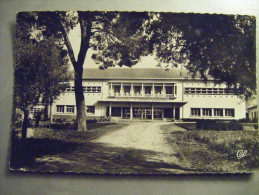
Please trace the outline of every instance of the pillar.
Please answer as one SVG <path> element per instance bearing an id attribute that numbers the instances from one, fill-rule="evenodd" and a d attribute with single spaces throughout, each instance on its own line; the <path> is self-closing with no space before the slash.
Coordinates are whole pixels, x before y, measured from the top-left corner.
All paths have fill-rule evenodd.
<path id="1" fill-rule="evenodd" d="M 180 106 L 179 111 L 179 119 L 182 119 L 182 108 L 183 110 L 182 106 Z"/>
<path id="2" fill-rule="evenodd" d="M 110 85 L 110 95 L 113 96 L 113 87 L 111 82 Z"/>
<path id="3" fill-rule="evenodd" d="M 145 84 L 141 83 L 141 96 L 144 97 L 144 85 Z"/>
<path id="4" fill-rule="evenodd" d="M 165 95 L 165 86 L 163 82 L 162 87 L 162 94 Z"/>
<path id="5" fill-rule="evenodd" d="M 130 103 L 130 120 L 134 119 L 133 118 L 133 110 L 132 103 Z"/>
<path id="6" fill-rule="evenodd" d="M 121 118 L 123 118 L 123 107 L 121 107 Z"/>
<path id="7" fill-rule="evenodd" d="M 112 108 L 111 103 L 110 101 L 109 106 L 109 116 L 111 117 Z"/>
<path id="8" fill-rule="evenodd" d="M 175 119 L 175 105 L 173 105 L 173 119 Z"/>
<path id="9" fill-rule="evenodd" d="M 162 120 L 164 120 L 164 109 L 162 109 Z"/>
<path id="10" fill-rule="evenodd" d="M 153 102 L 151 106 L 152 106 L 151 112 L 152 118 L 153 121 L 154 119 L 154 107 Z"/>
<path id="11" fill-rule="evenodd" d="M 134 96 L 134 94 L 133 83 L 131 83 L 130 96 Z"/>
<path id="12" fill-rule="evenodd" d="M 152 83 L 152 93 L 151 91 L 152 96 L 156 96 L 155 95 L 154 83 Z"/>
<path id="13" fill-rule="evenodd" d="M 121 83 L 120 96 L 124 96 L 124 94 L 123 83 Z"/>

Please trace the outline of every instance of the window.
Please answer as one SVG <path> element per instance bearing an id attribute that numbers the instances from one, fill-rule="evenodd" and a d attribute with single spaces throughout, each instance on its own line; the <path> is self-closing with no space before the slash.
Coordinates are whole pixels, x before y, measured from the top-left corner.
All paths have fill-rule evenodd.
<path id="1" fill-rule="evenodd" d="M 223 116 L 223 109 L 214 109 L 214 116 Z"/>
<path id="2" fill-rule="evenodd" d="M 74 92 L 75 91 L 75 87 L 73 86 L 68 86 L 65 91 L 66 92 Z"/>
<path id="3" fill-rule="evenodd" d="M 212 88 L 207 88 L 207 92 L 208 94 L 212 94 L 213 90 Z"/>
<path id="4" fill-rule="evenodd" d="M 101 86 L 86 86 L 88 87 L 83 87 L 83 90 L 87 92 L 88 93 L 101 93 Z"/>
<path id="5" fill-rule="evenodd" d="M 63 113 L 64 113 L 64 105 L 58 105 L 57 104 L 56 109 L 57 107 L 56 112 Z"/>
<path id="6" fill-rule="evenodd" d="M 30 110 L 31 115 L 32 114 L 42 112 L 44 111 L 44 108 L 31 107 Z"/>
<path id="7" fill-rule="evenodd" d="M 173 94 L 173 87 L 171 86 L 165 86 L 166 94 Z M 187 88 L 186 87 L 186 89 L 187 89 Z"/>
<path id="8" fill-rule="evenodd" d="M 191 115 L 194 116 L 200 116 L 200 108 L 191 108 Z"/>
<path id="9" fill-rule="evenodd" d="M 111 116 L 120 117 L 121 117 L 121 107 L 112 107 Z"/>
<path id="10" fill-rule="evenodd" d="M 219 94 L 234 94 L 238 93 L 238 91 L 234 89 L 218 88 L 185 88 L 185 93 L 188 94 L 216 94 L 214 95 Z"/>
<path id="11" fill-rule="evenodd" d="M 86 106 L 86 113 L 90 114 L 94 114 L 95 112 L 95 106 Z"/>
<path id="12" fill-rule="evenodd" d="M 201 88 L 196 88 L 196 93 L 202 93 Z"/>
<path id="13" fill-rule="evenodd" d="M 203 108 L 202 111 L 203 116 L 212 116 L 212 109 L 208 108 Z"/>
<path id="14" fill-rule="evenodd" d="M 234 109 L 225 109 L 225 116 L 235 117 L 234 116 Z"/>
<path id="15" fill-rule="evenodd" d="M 151 86 L 144 86 L 145 95 L 146 94 L 151 94 L 152 88 Z"/>
<path id="16" fill-rule="evenodd" d="M 69 113 L 74 113 L 75 111 L 74 106 L 66 106 L 66 112 Z"/>
<path id="17" fill-rule="evenodd" d="M 130 93 L 130 91 L 131 87 L 129 86 L 124 86 L 124 93 Z"/>
<path id="18" fill-rule="evenodd" d="M 120 86 L 114 86 L 114 93 L 120 93 Z"/>

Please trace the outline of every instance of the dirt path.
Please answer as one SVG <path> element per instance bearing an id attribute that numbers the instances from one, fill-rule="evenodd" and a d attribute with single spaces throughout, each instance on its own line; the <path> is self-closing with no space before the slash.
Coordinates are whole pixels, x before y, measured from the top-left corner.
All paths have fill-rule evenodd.
<path id="1" fill-rule="evenodd" d="M 175 152 L 171 146 L 167 144 L 165 136 L 160 128 L 160 126 L 165 124 L 165 122 L 134 122 L 128 126 L 116 131 L 109 134 L 103 136 L 91 142 L 106 144 L 110 146 L 124 148 L 147 150 L 156 152 L 156 155 L 146 156 L 146 161 L 152 161 L 179 164 L 178 160 L 175 156 Z M 174 131 L 183 131 L 184 129 L 173 124 L 172 124 Z"/>

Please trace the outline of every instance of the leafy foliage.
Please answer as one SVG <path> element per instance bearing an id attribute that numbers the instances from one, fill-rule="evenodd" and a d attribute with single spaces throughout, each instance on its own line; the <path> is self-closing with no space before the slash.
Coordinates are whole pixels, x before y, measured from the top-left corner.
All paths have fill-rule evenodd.
<path id="1" fill-rule="evenodd" d="M 69 79 L 68 69 L 66 53 L 53 37 L 43 41 L 37 41 L 32 39 L 25 33 L 24 28 L 23 22 L 19 22 L 21 23 L 17 23 L 16 34 L 15 61 L 15 101 L 16 105 L 23 110 L 28 108 L 28 106 L 37 105 L 41 98 L 46 103 L 50 103 L 50 98 L 52 102 L 56 97 L 57 98 L 61 91 L 67 87 L 67 82 Z M 27 30 L 29 29 L 27 25 Z"/>
<path id="2" fill-rule="evenodd" d="M 167 47 L 157 47 L 157 53 L 158 57 L 164 59 L 165 62 L 172 63 L 175 57 L 171 57 L 170 53 L 167 53 L 168 49 L 167 40 L 162 38 L 164 35 L 168 35 L 172 32 L 172 28 L 176 32 L 180 33 L 180 40 L 184 45 L 178 53 L 185 54 L 179 58 L 182 58 L 188 56 L 188 61 L 186 68 L 192 72 L 195 75 L 199 74 L 204 80 L 206 82 L 209 77 L 215 78 L 215 83 L 225 83 L 229 87 L 233 87 L 240 90 L 238 91 L 248 96 L 255 92 L 256 86 L 256 81 L 255 30 L 255 18 L 251 16 L 229 15 L 203 14 L 182 14 L 159 13 L 157 17 L 160 18 L 152 25 L 160 26 L 159 30 L 155 30 L 154 26 L 152 27 L 155 32 L 152 38 L 160 44 L 167 45 Z M 182 45 L 180 42 L 176 45 Z"/>

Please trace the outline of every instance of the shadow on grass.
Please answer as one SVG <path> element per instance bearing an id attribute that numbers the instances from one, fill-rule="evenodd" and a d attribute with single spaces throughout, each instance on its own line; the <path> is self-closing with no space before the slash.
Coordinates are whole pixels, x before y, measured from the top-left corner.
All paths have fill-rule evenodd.
<path id="1" fill-rule="evenodd" d="M 23 140 L 16 138 L 12 140 L 12 141 L 10 157 L 10 168 L 13 169 L 17 169 L 29 166 L 29 167 L 33 165 L 35 162 L 35 158 L 45 155 L 52 155 L 57 154 L 63 152 L 68 152 L 79 146 L 81 144 L 75 143 L 65 143 L 61 141 L 57 140 L 47 139 L 32 138 L 25 140 L 21 141 Z"/>
<path id="2" fill-rule="evenodd" d="M 159 174 L 185 172 L 193 172 L 198 171 L 188 169 L 176 164 L 160 161 L 157 153 L 152 151 L 135 149 L 133 148 L 127 148 L 111 147 L 105 144 L 100 144 L 88 142 L 79 144 L 80 143 L 66 143 L 58 140 L 42 139 L 29 139 L 23 142 L 21 140 L 15 139 L 12 145 L 11 154 L 11 161 L 10 168 L 14 171 L 25 170 L 33 172 L 55 172 L 60 173 L 64 172 L 83 173 L 90 174 L 94 173 L 103 174 Z M 155 160 L 151 161 L 146 159 L 149 156 L 156 156 Z"/>

